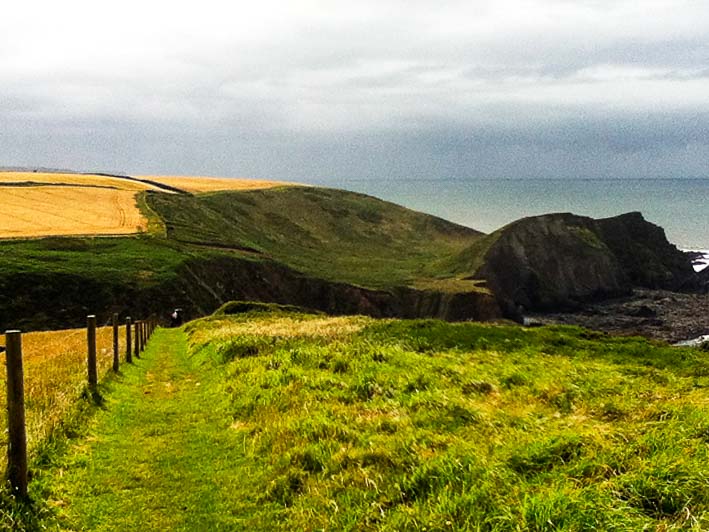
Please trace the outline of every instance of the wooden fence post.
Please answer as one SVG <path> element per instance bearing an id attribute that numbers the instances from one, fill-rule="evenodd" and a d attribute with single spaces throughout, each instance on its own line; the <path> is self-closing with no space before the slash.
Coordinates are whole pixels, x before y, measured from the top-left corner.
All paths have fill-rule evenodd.
<path id="1" fill-rule="evenodd" d="M 89 386 L 92 390 L 96 389 L 98 381 L 97 371 L 96 350 L 96 315 L 87 315 L 87 350 L 88 382 Z"/>
<path id="2" fill-rule="evenodd" d="M 127 317 L 126 320 L 126 363 L 132 363 L 132 322 L 131 317 Z"/>
<path id="3" fill-rule="evenodd" d="M 119 337 L 118 318 L 118 314 L 114 313 L 112 317 L 113 335 L 113 371 L 118 373 L 120 364 L 119 351 Z"/>
<path id="4" fill-rule="evenodd" d="M 20 331 L 14 330 L 7 330 L 6 336 L 7 382 L 8 438 L 8 452 L 7 475 L 13 491 L 18 497 L 26 498 L 28 478 L 27 471 L 27 448 L 25 418 L 23 370 L 21 335 Z"/>
<path id="5" fill-rule="evenodd" d="M 134 337 L 135 335 L 134 342 L 134 353 L 136 358 L 140 358 L 140 340 L 139 336 L 140 326 L 140 320 L 136 320 L 134 323 Z"/>
<path id="6" fill-rule="evenodd" d="M 141 354 L 144 350 L 145 346 L 145 326 L 144 328 L 145 322 L 146 321 L 142 320 L 140 322 L 140 348 Z"/>

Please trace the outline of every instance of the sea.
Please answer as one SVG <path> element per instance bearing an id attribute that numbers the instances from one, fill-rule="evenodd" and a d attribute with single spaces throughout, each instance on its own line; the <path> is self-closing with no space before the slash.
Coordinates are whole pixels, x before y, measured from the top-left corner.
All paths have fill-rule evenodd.
<path id="1" fill-rule="evenodd" d="M 667 238 L 680 249 L 705 252 L 709 262 L 709 179 L 618 179 L 435 179 L 425 180 L 385 179 L 353 179 L 313 183 L 369 194 L 413 209 L 431 214 L 488 233 L 522 217 L 558 212 L 566 212 L 598 218 L 609 217 L 632 211 L 640 211 L 647 220 L 664 228 Z M 702 265 L 697 263 L 696 268 L 701 269 Z"/>

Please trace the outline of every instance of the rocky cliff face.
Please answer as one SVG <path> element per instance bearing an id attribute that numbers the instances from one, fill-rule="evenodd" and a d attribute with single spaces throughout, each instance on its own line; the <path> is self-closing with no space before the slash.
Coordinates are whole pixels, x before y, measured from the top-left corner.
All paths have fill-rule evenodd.
<path id="1" fill-rule="evenodd" d="M 582 302 L 627 294 L 636 286 L 674 290 L 696 284 L 697 279 L 687 255 L 668 242 L 661 228 L 645 220 L 640 213 L 631 213 L 611 218 L 598 220 L 569 214 L 553 214 L 522 219 L 507 226 L 490 236 L 492 241 L 473 276 L 485 280 L 497 296 L 498 301 L 506 314 L 511 317 L 519 316 L 520 306 L 532 310 L 566 309 L 575 307 Z"/>

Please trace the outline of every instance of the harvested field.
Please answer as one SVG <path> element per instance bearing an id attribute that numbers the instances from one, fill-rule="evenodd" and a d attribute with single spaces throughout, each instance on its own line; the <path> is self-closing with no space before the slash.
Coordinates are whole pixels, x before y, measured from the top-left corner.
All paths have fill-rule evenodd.
<path id="1" fill-rule="evenodd" d="M 0 185 L 11 183 L 35 183 L 61 185 L 76 185 L 90 187 L 107 187 L 123 190 L 139 191 L 146 190 L 160 190 L 159 188 L 149 184 L 122 178 L 93 175 L 29 172 L 0 172 Z"/>
<path id="2" fill-rule="evenodd" d="M 0 238 L 17 238 L 68 235 L 110 235 L 138 233 L 147 230 L 147 220 L 138 209 L 135 196 L 138 189 L 121 189 L 78 186 L 14 186 L 0 187 Z M 4 179 L 6 174 L 0 174 Z"/>
<path id="3" fill-rule="evenodd" d="M 140 179 L 144 179 L 153 181 L 174 187 L 192 193 L 214 192 L 218 191 L 235 190 L 248 190 L 270 188 L 282 186 L 300 186 L 296 184 L 287 182 L 252 179 L 235 178 L 198 177 L 177 176 L 136 176 Z"/>

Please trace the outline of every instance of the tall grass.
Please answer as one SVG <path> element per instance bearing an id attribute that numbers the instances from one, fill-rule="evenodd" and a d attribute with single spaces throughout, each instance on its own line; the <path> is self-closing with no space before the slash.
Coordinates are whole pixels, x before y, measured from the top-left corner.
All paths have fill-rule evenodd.
<path id="1" fill-rule="evenodd" d="M 56 331 L 26 333 L 22 335 L 24 371 L 25 380 L 24 384 L 28 448 L 30 455 L 36 453 L 40 443 L 52 434 L 85 391 L 87 380 L 87 344 L 86 329 L 69 329 Z M 111 326 L 97 328 L 97 365 L 100 376 L 105 374 L 112 366 L 113 354 L 113 331 Z M 0 396 L 0 426 L 7 427 L 6 393 L 4 393 L 6 376 L 4 370 L 0 376 L 0 386 L 3 392 Z M 1 461 L 6 459 L 7 432 L 3 430 L 0 445 Z M 125 329 L 121 327 L 119 337 L 119 348 L 122 359 L 125 352 Z"/>
<path id="2" fill-rule="evenodd" d="M 224 391 L 231 396 L 231 428 L 243 436 L 243 446 L 263 483 L 257 502 L 274 529 L 301 530 L 709 530 L 709 357 L 698 350 L 673 348 L 638 338 L 613 338 L 571 326 L 535 329 L 474 324 L 341 318 L 279 313 L 209 318 L 187 326 L 194 352 L 221 360 L 225 365 Z"/>

